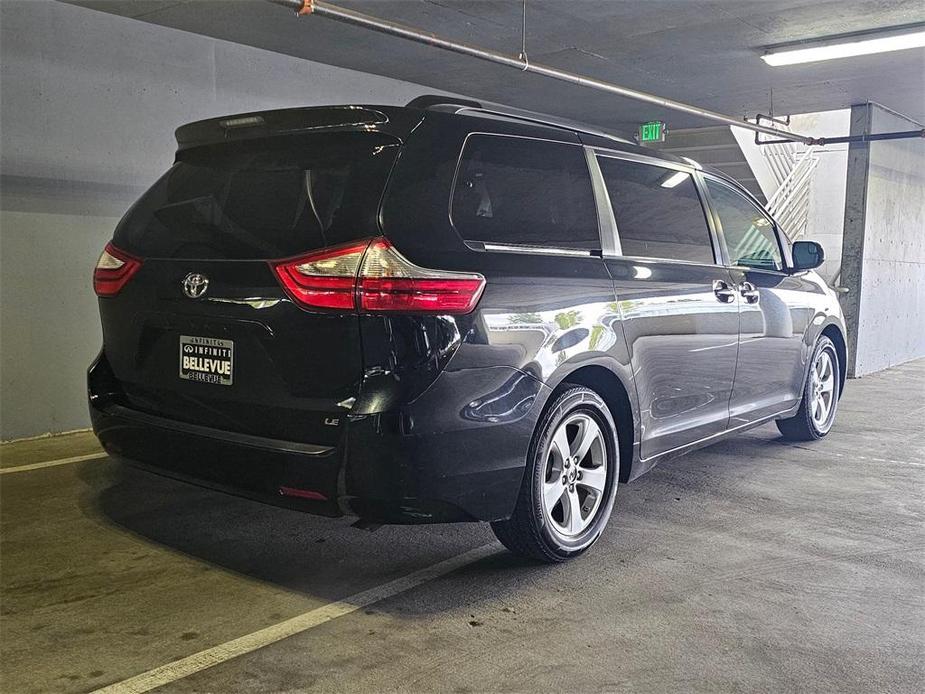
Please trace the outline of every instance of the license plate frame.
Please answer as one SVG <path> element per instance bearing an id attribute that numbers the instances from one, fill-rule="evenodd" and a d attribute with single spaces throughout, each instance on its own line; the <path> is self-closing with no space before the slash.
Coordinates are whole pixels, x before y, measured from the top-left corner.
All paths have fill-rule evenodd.
<path id="1" fill-rule="evenodd" d="M 184 380 L 213 385 L 231 386 L 234 382 L 234 342 L 231 340 L 199 336 L 179 335 L 179 377 Z"/>

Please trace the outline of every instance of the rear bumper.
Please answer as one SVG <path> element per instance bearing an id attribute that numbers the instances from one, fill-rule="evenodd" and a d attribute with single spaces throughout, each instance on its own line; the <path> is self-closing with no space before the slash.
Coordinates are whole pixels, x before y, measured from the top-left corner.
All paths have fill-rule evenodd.
<path id="1" fill-rule="evenodd" d="M 88 373 L 88 393 L 92 427 L 106 451 L 114 457 L 158 473 L 268 503 L 326 516 L 355 515 L 376 523 L 422 523 L 501 519 L 510 516 L 520 487 L 527 451 L 545 386 L 515 369 L 496 367 L 444 373 L 422 397 L 399 412 L 344 418 L 339 445 L 322 446 L 248 435 L 177 421 L 127 407 L 118 397 L 118 387 L 103 357 L 92 365 Z M 518 403 L 507 415 L 482 417 L 468 405 L 494 391 L 515 394 Z"/>
<path id="2" fill-rule="evenodd" d="M 271 503 L 322 515 L 338 516 L 343 514 L 330 492 L 336 480 L 338 453 L 335 449 L 234 434 L 166 419 L 133 410 L 118 404 L 91 397 L 90 410 L 93 429 L 107 453 L 120 460 L 172 477 Z M 301 490 L 302 496 L 284 494 L 285 490 Z"/>

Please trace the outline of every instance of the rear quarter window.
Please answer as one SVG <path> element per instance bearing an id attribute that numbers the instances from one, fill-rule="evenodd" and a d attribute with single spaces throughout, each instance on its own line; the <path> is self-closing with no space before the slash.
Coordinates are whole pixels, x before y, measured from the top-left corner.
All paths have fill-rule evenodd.
<path id="1" fill-rule="evenodd" d="M 451 203 L 451 218 L 458 233 L 467 241 L 600 251 L 601 245 L 592 186 L 583 150 L 580 146 L 527 138 L 487 135 L 472 135 L 467 140 L 461 156 Z"/>

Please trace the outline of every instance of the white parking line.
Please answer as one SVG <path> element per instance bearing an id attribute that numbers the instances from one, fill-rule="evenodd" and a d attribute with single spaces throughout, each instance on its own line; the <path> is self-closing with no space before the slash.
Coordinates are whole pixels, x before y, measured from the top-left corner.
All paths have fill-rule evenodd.
<path id="1" fill-rule="evenodd" d="M 456 556 L 387 583 L 353 595 L 340 601 L 333 602 L 284 621 L 183 658 L 97 690 L 91 694 L 140 694 L 179 680 L 201 671 L 311 629 L 418 586 L 498 552 L 499 546 L 493 543 L 478 547 Z"/>
<path id="2" fill-rule="evenodd" d="M 880 463 L 890 463 L 894 464 L 916 466 L 921 467 L 925 467 L 925 463 L 884 458 L 872 457 L 859 455 L 854 457 L 860 460 L 865 460 Z"/>
<path id="3" fill-rule="evenodd" d="M 0 468 L 0 474 L 8 474 L 59 466 L 107 457 L 106 452 L 98 452 L 89 454 L 54 460 L 6 468 Z"/>

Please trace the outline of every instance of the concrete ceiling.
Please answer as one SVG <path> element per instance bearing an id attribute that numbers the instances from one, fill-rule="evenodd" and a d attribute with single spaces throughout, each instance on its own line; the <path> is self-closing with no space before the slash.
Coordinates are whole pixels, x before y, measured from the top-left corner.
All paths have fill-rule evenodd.
<path id="1" fill-rule="evenodd" d="M 873 100 L 920 121 L 925 120 L 925 48 L 790 67 L 768 67 L 759 57 L 766 46 L 871 29 L 925 22 L 925 3 L 918 0 L 531 0 L 527 4 L 527 51 L 532 60 L 738 116 L 769 112 L 772 103 L 776 114 L 829 110 Z M 576 119 L 614 130 L 631 131 L 641 121 L 659 118 L 678 128 L 707 124 L 694 118 L 413 43 L 317 17 L 296 18 L 290 11 L 258 0 L 74 0 L 75 4 L 315 61 L 410 81 L 438 89 Z M 443 36 L 514 54 L 520 47 L 521 3 L 516 0 L 336 0 L 335 4 L 422 28 Z"/>

